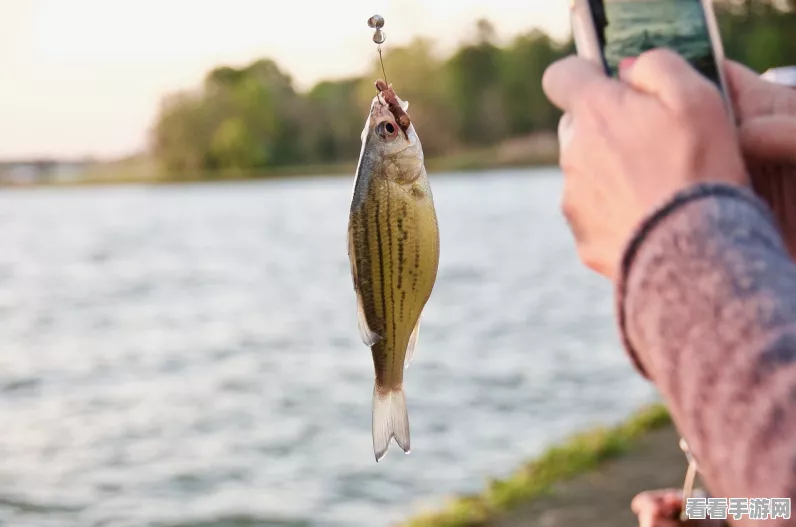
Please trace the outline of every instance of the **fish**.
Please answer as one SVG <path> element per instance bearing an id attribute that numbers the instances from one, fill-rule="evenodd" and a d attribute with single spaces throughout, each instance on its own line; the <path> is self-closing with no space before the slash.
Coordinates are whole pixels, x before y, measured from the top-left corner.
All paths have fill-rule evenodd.
<path id="1" fill-rule="evenodd" d="M 440 252 L 439 229 L 431 188 L 425 167 L 422 145 L 408 113 L 409 103 L 398 98 L 391 86 L 377 79 L 376 90 L 361 137 L 362 146 L 356 171 L 348 225 L 348 252 L 356 299 L 359 332 L 363 343 L 370 348 L 375 372 L 372 406 L 372 434 L 374 454 L 377 463 L 385 456 L 393 438 L 405 453 L 410 453 L 410 432 L 405 393 L 403 387 L 404 371 L 411 361 L 418 343 L 419 321 L 436 281 Z"/>

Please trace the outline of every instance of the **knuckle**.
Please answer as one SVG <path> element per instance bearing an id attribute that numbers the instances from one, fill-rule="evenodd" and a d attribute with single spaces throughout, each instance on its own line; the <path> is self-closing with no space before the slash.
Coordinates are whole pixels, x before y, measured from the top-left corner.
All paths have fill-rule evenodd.
<path id="1" fill-rule="evenodd" d="M 574 125 L 571 114 L 565 113 L 559 121 L 558 131 L 559 149 L 562 158 L 567 150 L 571 145 L 574 134 Z"/>
<path id="2" fill-rule="evenodd" d="M 571 229 L 576 231 L 575 227 L 578 225 L 577 219 L 579 212 L 576 202 L 573 195 L 573 191 L 570 184 L 566 184 L 562 196 L 560 206 L 561 211 Z"/>
<path id="3" fill-rule="evenodd" d="M 576 212 L 575 208 L 569 195 L 566 191 L 561 200 L 560 208 L 563 215 L 568 221 L 572 221 L 574 219 Z"/>
<path id="4" fill-rule="evenodd" d="M 588 246 L 584 244 L 579 244 L 577 249 L 579 258 L 584 265 L 590 269 L 597 271 L 601 266 L 598 259 L 597 259 L 594 251 Z"/>
<path id="5" fill-rule="evenodd" d="M 572 232 L 576 240 L 580 240 L 582 228 L 580 228 L 581 222 L 580 220 L 581 212 L 577 204 L 571 184 L 567 183 L 565 186 L 560 205 L 560 210 L 566 221 L 569 228 Z"/>
<path id="6" fill-rule="evenodd" d="M 573 184 L 577 175 L 580 155 L 574 148 L 569 148 L 560 154 L 559 164 L 563 174 L 563 199 L 568 199 L 572 191 Z"/>
<path id="7" fill-rule="evenodd" d="M 607 275 L 609 267 L 608 266 L 603 259 L 599 258 L 598 253 L 587 247 L 578 251 L 581 262 L 588 268 L 598 273 L 598 274 Z"/>

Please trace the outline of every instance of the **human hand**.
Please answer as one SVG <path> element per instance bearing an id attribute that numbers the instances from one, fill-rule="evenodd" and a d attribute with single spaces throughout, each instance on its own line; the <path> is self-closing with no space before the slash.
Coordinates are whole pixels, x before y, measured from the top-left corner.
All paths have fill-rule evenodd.
<path id="1" fill-rule="evenodd" d="M 736 135 L 718 90 L 683 59 L 672 51 L 659 49 L 644 53 L 630 66 L 620 71 L 623 82 L 607 77 L 599 67 L 581 58 L 570 57 L 552 64 L 544 74 L 543 87 L 549 99 L 566 113 L 559 128 L 561 146 L 560 163 L 565 175 L 562 209 L 573 232 L 580 258 L 590 268 L 610 278 L 614 277 L 623 251 L 633 232 L 645 217 L 679 191 L 695 183 L 710 181 L 744 185 L 748 182 Z"/>
<path id="2" fill-rule="evenodd" d="M 754 190 L 770 205 L 779 224 L 792 257 L 796 260 L 796 90 L 763 80 L 754 72 L 735 62 L 726 61 L 725 68 L 728 87 L 738 121 L 740 143 Z"/>
<path id="3" fill-rule="evenodd" d="M 697 527 L 721 527 L 726 525 L 726 521 L 710 519 L 680 521 L 679 516 L 682 510 L 683 492 L 677 489 L 664 489 L 666 490 L 648 491 L 638 494 L 631 503 L 631 509 L 637 515 L 639 522 L 639 527 L 684 527 L 688 526 Z"/>

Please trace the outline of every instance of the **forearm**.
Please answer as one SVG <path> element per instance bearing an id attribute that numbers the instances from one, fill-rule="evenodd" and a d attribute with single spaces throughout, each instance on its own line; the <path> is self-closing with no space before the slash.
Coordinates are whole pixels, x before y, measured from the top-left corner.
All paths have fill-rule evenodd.
<path id="1" fill-rule="evenodd" d="M 638 368 L 657 385 L 669 406 L 676 424 L 694 452 L 708 487 L 716 497 L 796 497 L 796 271 L 773 220 L 764 204 L 747 192 L 734 187 L 713 185 L 690 188 L 649 219 L 626 251 L 618 291 L 618 310 L 623 339 Z"/>

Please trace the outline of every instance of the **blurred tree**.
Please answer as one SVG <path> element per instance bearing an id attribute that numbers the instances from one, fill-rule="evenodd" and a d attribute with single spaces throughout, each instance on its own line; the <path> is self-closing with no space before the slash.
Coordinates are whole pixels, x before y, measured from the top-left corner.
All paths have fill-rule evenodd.
<path id="1" fill-rule="evenodd" d="M 364 121 L 364 114 L 358 102 L 357 93 L 361 80 L 357 78 L 338 81 L 325 81 L 318 84 L 308 93 L 307 98 L 311 107 L 311 118 L 302 128 L 312 136 L 310 157 L 316 161 L 326 162 L 350 159 L 358 150 L 360 142 L 360 135 Z"/>
<path id="2" fill-rule="evenodd" d="M 389 82 L 393 85 L 400 98 L 410 104 L 409 113 L 421 140 L 426 155 L 437 155 L 445 152 L 456 144 L 454 121 L 454 101 L 448 88 L 442 61 L 435 56 L 432 43 L 428 39 L 418 38 L 405 47 L 390 49 L 384 56 L 385 68 Z M 371 102 L 376 93 L 374 82 L 384 76 L 379 61 L 375 59 L 369 76 L 362 80 L 359 90 L 360 110 L 357 140 L 362 129 Z"/>
<path id="3" fill-rule="evenodd" d="M 569 47 L 558 44 L 542 31 L 536 30 L 518 37 L 503 51 L 503 60 L 501 66 L 500 84 L 502 89 L 502 98 L 510 135 L 524 134 L 535 131 L 555 129 L 560 113 L 548 100 L 542 89 L 541 82 L 542 75 L 549 64 L 565 55 L 569 51 Z"/>
<path id="4" fill-rule="evenodd" d="M 161 104 L 159 117 L 151 133 L 152 152 L 165 170 L 174 175 L 185 175 L 201 171 L 205 168 L 211 140 L 212 128 L 209 122 L 207 110 L 200 95 L 186 92 L 165 97 Z"/>
<path id="5" fill-rule="evenodd" d="M 152 151 L 165 169 L 175 176 L 232 168 L 253 169 L 282 165 L 351 160 L 358 155 L 362 128 L 375 90 L 374 81 L 384 75 L 376 57 L 366 77 L 321 82 L 306 93 L 297 93 L 291 78 L 272 61 L 264 58 L 239 69 L 223 65 L 207 73 L 200 90 L 174 94 L 163 99 L 151 136 Z M 474 24 L 471 37 L 445 61 L 437 56 L 429 39 L 417 39 L 402 48 L 386 48 L 384 57 L 387 74 L 401 98 L 411 103 L 410 114 L 420 134 L 426 154 L 433 157 L 463 148 L 495 144 L 503 139 L 538 131 L 555 131 L 560 113 L 547 100 L 541 88 L 541 76 L 550 62 L 575 51 L 572 40 L 560 44 L 538 29 L 519 36 L 502 48 L 495 44 L 495 28 L 483 18 Z M 759 71 L 796 62 L 796 0 L 717 0 L 716 11 L 726 55 Z"/>
<path id="6" fill-rule="evenodd" d="M 159 120 L 155 128 L 153 151 L 170 172 L 183 171 L 214 170 L 228 168 L 252 168 L 302 162 L 307 151 L 300 123 L 308 121 L 304 102 L 294 90 L 289 76 L 280 71 L 274 62 L 269 60 L 259 60 L 242 69 L 226 67 L 216 68 L 207 74 L 201 94 L 178 94 L 164 101 Z"/>
<path id="7" fill-rule="evenodd" d="M 796 64 L 796 24 L 796 0 L 725 0 L 717 3 L 716 11 L 723 43 L 727 57 L 741 62 L 758 71 L 778 66 Z"/>
<path id="8" fill-rule="evenodd" d="M 493 43 L 494 29 L 486 19 L 479 19 L 476 24 L 476 43 L 462 46 L 447 62 L 450 86 L 450 94 L 455 111 L 456 130 L 459 139 L 468 144 L 490 144 L 503 137 L 507 129 L 500 85 L 501 50 Z"/>

